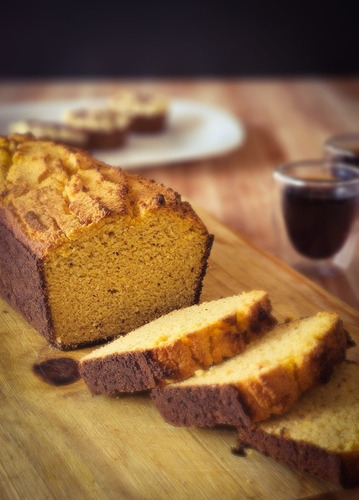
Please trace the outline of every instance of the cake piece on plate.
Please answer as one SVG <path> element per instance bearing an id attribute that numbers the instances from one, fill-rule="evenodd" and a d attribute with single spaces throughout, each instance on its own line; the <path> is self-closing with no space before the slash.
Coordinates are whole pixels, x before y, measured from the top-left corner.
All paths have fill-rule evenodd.
<path id="1" fill-rule="evenodd" d="M 161 95 L 148 92 L 139 92 L 121 91 L 115 95 L 111 102 L 112 109 L 122 114 L 123 113 L 131 117 L 131 130 L 135 132 L 144 133 L 157 133 L 165 130 L 169 112 L 169 104 L 167 99 Z"/>
<path id="2" fill-rule="evenodd" d="M 64 120 L 66 124 L 84 134 L 88 137 L 88 149 L 102 149 L 119 147 L 125 144 L 130 125 L 130 120 L 128 116 L 122 113 L 117 113 L 112 110 L 105 108 L 79 109 L 69 110 L 65 113 Z"/>
<path id="3" fill-rule="evenodd" d="M 48 140 L 81 148 L 87 149 L 89 145 L 88 135 L 83 131 L 59 122 L 52 122 L 36 119 L 31 119 L 27 120 L 24 120 L 11 123 L 9 127 L 10 134 L 32 134 L 35 138 L 43 140 Z"/>

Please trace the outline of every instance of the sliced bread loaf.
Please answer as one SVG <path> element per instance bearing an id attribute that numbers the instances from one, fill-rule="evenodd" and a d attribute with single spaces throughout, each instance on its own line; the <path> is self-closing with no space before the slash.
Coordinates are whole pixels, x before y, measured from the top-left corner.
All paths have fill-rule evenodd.
<path id="1" fill-rule="evenodd" d="M 329 383 L 307 392 L 285 415 L 276 416 L 251 428 L 242 426 L 239 431 L 239 444 L 242 449 L 247 446 L 252 447 L 280 462 L 288 466 L 346 487 L 359 486 L 359 363 L 346 361 L 335 367 L 333 374 Z"/>
<path id="2" fill-rule="evenodd" d="M 282 414 L 292 406 L 303 392 L 329 379 L 334 364 L 344 360 L 347 348 L 350 344 L 349 337 L 343 327 L 342 322 L 337 314 L 322 312 L 313 317 L 297 320 L 277 326 L 264 337 L 251 343 L 245 352 L 207 370 L 197 371 L 194 376 L 182 382 L 174 383 L 152 391 L 153 400 L 166 421 L 175 425 L 192 426 L 213 426 L 219 424 L 239 426 L 243 424 L 247 425 L 267 418 L 273 414 Z"/>
<path id="3" fill-rule="evenodd" d="M 190 205 L 171 189 L 155 182 L 132 174 L 99 161 L 84 151 L 51 142 L 37 140 L 31 136 L 15 134 L 0 139 L 0 295 L 54 346 L 66 350 L 102 343 L 133 330 L 164 314 L 199 302 L 213 237 Z"/>
<path id="4" fill-rule="evenodd" d="M 201 368 L 205 368 L 243 351 L 249 343 L 269 330 L 276 322 L 271 312 L 272 307 L 266 291 L 253 291 L 239 295 L 204 303 L 171 312 L 90 353 L 80 360 L 80 372 L 92 394 L 140 391 L 152 388 L 167 382 L 185 379 Z"/>

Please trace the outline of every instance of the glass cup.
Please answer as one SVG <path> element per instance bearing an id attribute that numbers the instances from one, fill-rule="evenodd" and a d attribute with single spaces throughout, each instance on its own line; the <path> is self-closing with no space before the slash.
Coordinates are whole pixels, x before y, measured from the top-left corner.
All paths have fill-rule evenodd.
<path id="1" fill-rule="evenodd" d="M 352 258 L 356 245 L 356 237 L 359 231 L 355 224 L 357 217 L 357 201 L 359 197 L 359 170 L 354 167 L 328 160 L 304 160 L 286 164 L 278 167 L 272 174 L 276 182 L 277 192 L 276 208 L 278 212 L 275 219 L 277 234 L 281 240 L 282 258 L 294 267 L 306 274 L 313 275 L 331 275 L 348 266 Z"/>
<path id="2" fill-rule="evenodd" d="M 324 144 L 324 157 L 327 159 L 338 162 L 359 167 L 359 133 L 350 133 L 346 134 L 336 135 L 329 138 Z"/>

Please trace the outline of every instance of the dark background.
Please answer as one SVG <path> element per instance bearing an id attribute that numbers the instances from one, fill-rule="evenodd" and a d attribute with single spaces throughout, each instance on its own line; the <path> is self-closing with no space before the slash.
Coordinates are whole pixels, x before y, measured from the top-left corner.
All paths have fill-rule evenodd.
<path id="1" fill-rule="evenodd" d="M 207 77 L 321 75 L 359 75 L 359 23 L 357 3 L 321 2 L 286 2 L 284 6 L 276 2 L 183 1 L 113 2 L 100 0 L 95 3 L 82 1 L 58 1 L 18 2 L 14 0 L 0 8 L 1 77 Z"/>

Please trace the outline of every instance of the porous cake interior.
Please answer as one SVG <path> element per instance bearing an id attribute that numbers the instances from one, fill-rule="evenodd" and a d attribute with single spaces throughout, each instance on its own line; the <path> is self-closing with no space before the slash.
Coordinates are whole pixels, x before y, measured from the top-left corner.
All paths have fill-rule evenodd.
<path id="1" fill-rule="evenodd" d="M 240 384 L 259 377 L 272 369 L 281 366 L 295 374 L 296 367 L 301 365 L 306 355 L 313 350 L 320 340 L 337 320 L 337 314 L 318 313 L 316 316 L 299 321 L 293 321 L 292 323 L 279 325 L 266 334 L 264 338 L 253 341 L 244 352 L 221 364 L 210 368 L 205 371 L 198 370 L 193 377 L 173 385 L 199 385 Z"/>
<path id="2" fill-rule="evenodd" d="M 14 135 L 0 138 L 0 166 L 1 214 L 15 239 L 21 242 L 22 258 L 30 260 L 42 284 L 41 311 L 22 308 L 29 322 L 40 328 L 59 347 L 70 348 L 107 339 L 128 331 L 173 309 L 188 306 L 198 301 L 207 262 L 213 238 L 188 203 L 182 201 L 180 195 L 162 185 L 100 162 L 84 151 L 45 141 L 38 141 L 28 136 Z M 20 298 L 22 285 L 15 284 L 9 293 Z M 42 326 L 37 318 L 46 315 Z"/>
<path id="3" fill-rule="evenodd" d="M 262 291 L 252 291 L 244 294 L 216 300 L 209 303 L 207 302 L 180 310 L 173 311 L 143 326 L 87 355 L 86 359 L 114 353 L 130 352 L 139 349 L 144 350 L 172 343 L 178 338 L 184 338 L 194 332 L 199 335 L 207 335 L 206 329 L 211 325 L 211 333 L 213 337 L 220 334 L 224 327 L 218 321 L 228 317 L 234 317 L 237 321 L 227 325 L 228 332 L 232 327 L 235 331 L 247 329 L 249 320 L 248 313 L 252 305 L 266 298 L 266 293 Z M 215 329 L 216 322 L 218 322 L 218 330 Z"/>
<path id="4" fill-rule="evenodd" d="M 320 386 L 302 396 L 301 400 L 284 415 L 273 417 L 269 420 L 260 424 L 260 428 L 267 433 L 294 440 L 308 442 L 333 452 L 359 452 L 359 392 L 358 388 L 359 372 L 359 363 L 345 362 L 335 367 L 334 372 L 329 383 Z"/>
<path id="5" fill-rule="evenodd" d="M 89 235 L 83 235 L 75 241 L 69 241 L 47 256 L 44 265 L 53 321 L 59 344 L 94 341 L 98 339 L 113 337 L 121 333 L 129 331 L 175 308 L 188 306 L 194 302 L 204 262 L 204 252 L 207 235 L 193 224 L 193 220 L 174 216 L 164 210 L 159 214 L 155 211 L 147 211 L 139 214 L 135 217 L 125 216 L 101 225 Z"/>

